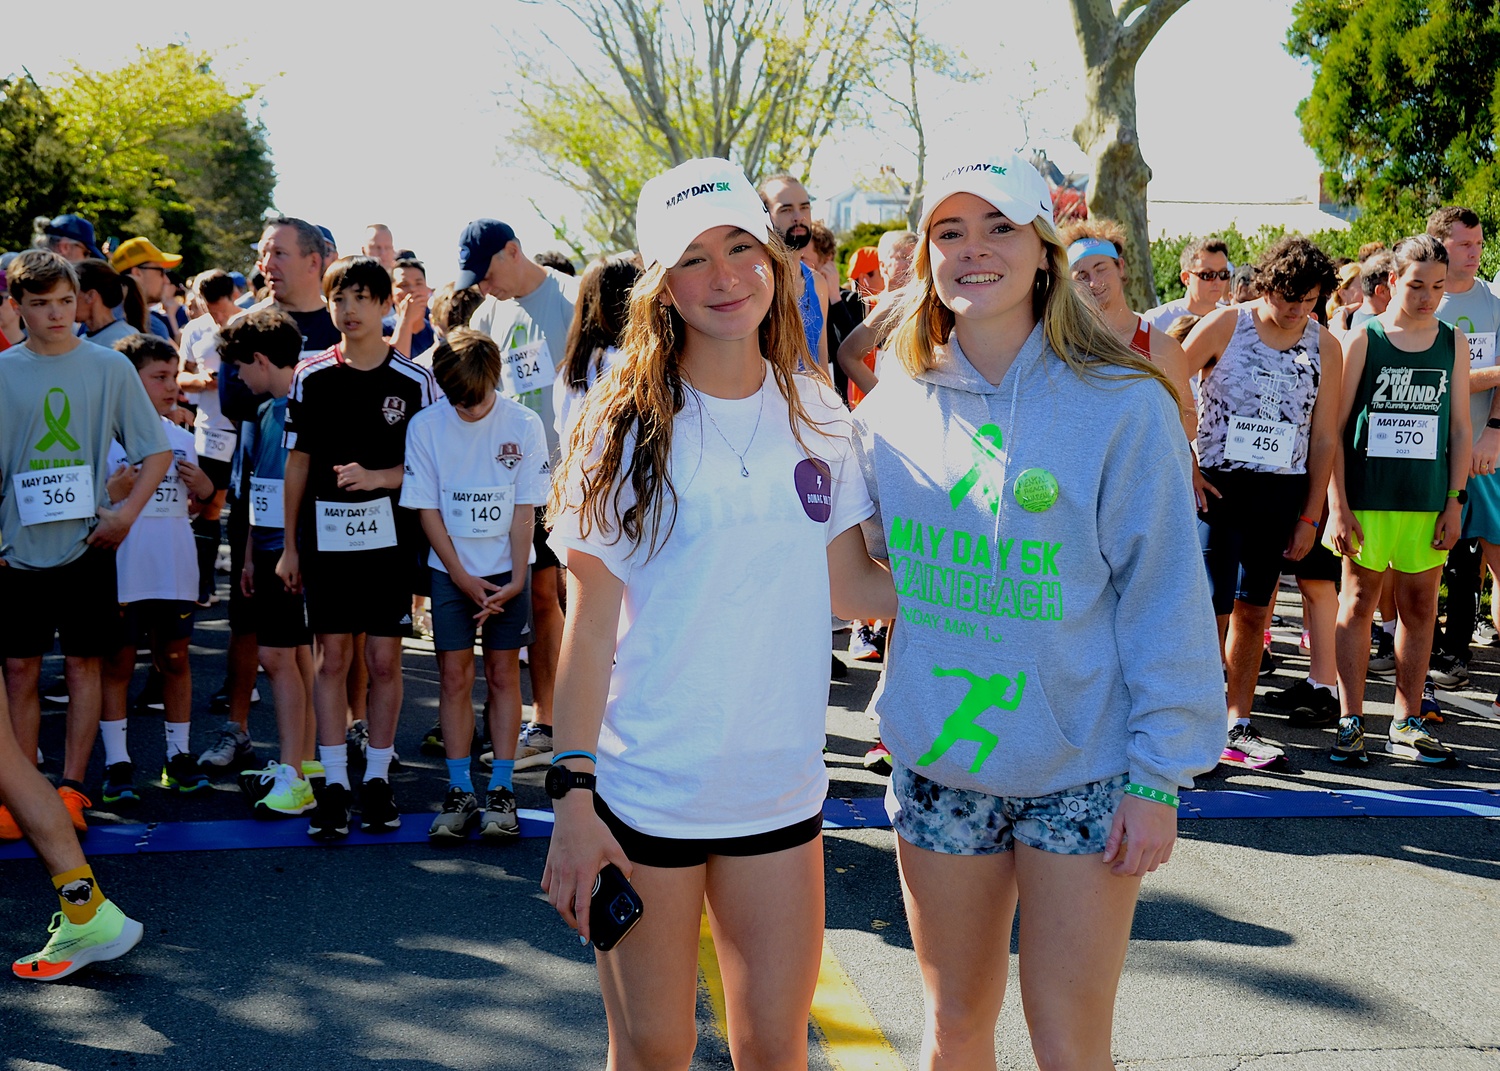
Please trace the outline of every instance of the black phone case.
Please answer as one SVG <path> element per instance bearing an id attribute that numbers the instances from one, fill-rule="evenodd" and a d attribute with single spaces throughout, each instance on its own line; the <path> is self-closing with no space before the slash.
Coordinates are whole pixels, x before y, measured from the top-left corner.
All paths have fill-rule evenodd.
<path id="1" fill-rule="evenodd" d="M 641 898 L 615 864 L 607 864 L 597 876 L 590 902 L 590 927 L 592 943 L 598 951 L 609 951 L 621 941 L 641 918 L 644 906 Z"/>

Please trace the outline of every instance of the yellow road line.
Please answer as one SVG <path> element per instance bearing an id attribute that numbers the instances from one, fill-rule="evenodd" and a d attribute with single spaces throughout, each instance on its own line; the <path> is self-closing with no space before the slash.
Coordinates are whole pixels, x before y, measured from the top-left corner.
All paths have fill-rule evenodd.
<path id="1" fill-rule="evenodd" d="M 811 1020 L 823 1042 L 830 1062 L 837 1071 L 906 1071 L 904 1064 L 830 947 L 825 936 L 817 986 L 811 1010 Z M 714 1024 L 720 1035 L 726 1037 L 724 988 L 706 911 L 700 921 L 699 963 L 704 985 L 714 1016 Z"/>

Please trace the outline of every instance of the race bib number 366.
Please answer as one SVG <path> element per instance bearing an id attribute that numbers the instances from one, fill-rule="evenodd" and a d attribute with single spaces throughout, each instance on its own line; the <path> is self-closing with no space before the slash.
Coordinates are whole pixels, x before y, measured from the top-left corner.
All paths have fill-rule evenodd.
<path id="1" fill-rule="evenodd" d="M 1437 415 L 1416 415 L 1392 413 L 1371 414 L 1366 452 L 1368 457 L 1399 458 L 1418 460 L 1435 460 L 1437 456 L 1439 419 Z"/>
<path id="2" fill-rule="evenodd" d="M 397 543 L 393 510 L 389 500 L 383 498 L 363 503 L 334 503 L 317 501 L 317 545 L 320 552 L 348 552 L 396 547 Z"/>
<path id="3" fill-rule="evenodd" d="M 94 517 L 96 512 L 93 466 L 80 466 L 15 474 L 12 483 L 22 526 Z"/>

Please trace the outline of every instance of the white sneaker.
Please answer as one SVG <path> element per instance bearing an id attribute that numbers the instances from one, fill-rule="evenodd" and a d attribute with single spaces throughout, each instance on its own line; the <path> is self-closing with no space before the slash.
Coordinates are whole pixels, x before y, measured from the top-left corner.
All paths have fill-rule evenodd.
<path id="1" fill-rule="evenodd" d="M 873 642 L 873 631 L 867 624 L 860 624 L 851 631 L 848 649 L 850 657 L 854 660 L 860 661 L 867 660 L 879 653 Z"/>
<path id="2" fill-rule="evenodd" d="M 520 730 L 515 758 L 515 769 L 519 771 L 538 766 L 550 764 L 554 749 L 550 726 L 533 723 L 528 723 Z M 494 758 L 491 753 L 491 765 Z"/>

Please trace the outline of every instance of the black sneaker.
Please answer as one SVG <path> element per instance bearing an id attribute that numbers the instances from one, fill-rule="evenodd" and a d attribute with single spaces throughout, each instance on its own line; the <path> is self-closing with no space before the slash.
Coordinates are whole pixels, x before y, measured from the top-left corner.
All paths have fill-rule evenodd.
<path id="1" fill-rule="evenodd" d="M 134 771 L 132 762 L 124 761 L 109 766 L 105 769 L 102 793 L 102 801 L 108 803 L 139 803 L 139 796 L 134 783 Z"/>
<path id="2" fill-rule="evenodd" d="M 1313 727 L 1336 725 L 1340 716 L 1340 705 L 1336 696 L 1330 690 L 1308 684 L 1310 695 L 1294 707 L 1289 714 L 1289 723 L 1294 726 Z"/>
<path id="3" fill-rule="evenodd" d="M 480 819 L 480 837 L 488 841 L 510 840 L 519 836 L 519 829 L 517 813 L 517 802 L 513 792 L 502 787 L 489 790 L 487 794 L 485 806 Z"/>
<path id="4" fill-rule="evenodd" d="M 1453 656 L 1443 652 L 1434 652 L 1431 657 L 1428 679 L 1438 686 L 1447 689 L 1462 687 L 1469 682 L 1468 664 L 1466 659 Z"/>
<path id="5" fill-rule="evenodd" d="M 1261 677 L 1271 676 L 1275 672 L 1276 662 L 1269 648 L 1263 648 L 1263 652 L 1258 675 Z"/>
<path id="6" fill-rule="evenodd" d="M 329 783 L 319 792 L 315 793 L 316 805 L 311 817 L 307 833 L 314 839 L 328 841 L 341 839 L 349 835 L 351 792 L 341 784 Z"/>
<path id="7" fill-rule="evenodd" d="M 831 679 L 835 680 L 839 680 L 847 678 L 848 672 L 847 666 L 838 658 L 836 654 L 832 654 Z"/>
<path id="8" fill-rule="evenodd" d="M 188 794 L 209 787 L 209 780 L 194 756 L 189 753 L 183 752 L 171 756 L 167 761 L 162 771 L 161 782 L 162 787 L 183 794 Z"/>
<path id="9" fill-rule="evenodd" d="M 1288 712 L 1295 711 L 1298 707 L 1311 703 L 1315 692 L 1320 691 L 1308 679 L 1304 678 L 1285 688 L 1265 693 L 1264 700 L 1267 706 L 1274 710 Z"/>
<path id="10" fill-rule="evenodd" d="M 365 832 L 381 833 L 395 831 L 401 825 L 401 818 L 394 801 L 393 791 L 387 780 L 377 779 L 365 779 L 361 789 L 360 799 L 361 825 Z"/>
<path id="11" fill-rule="evenodd" d="M 436 723 L 424 734 L 419 749 L 421 754 L 437 757 L 445 757 L 446 753 L 441 725 Z"/>

